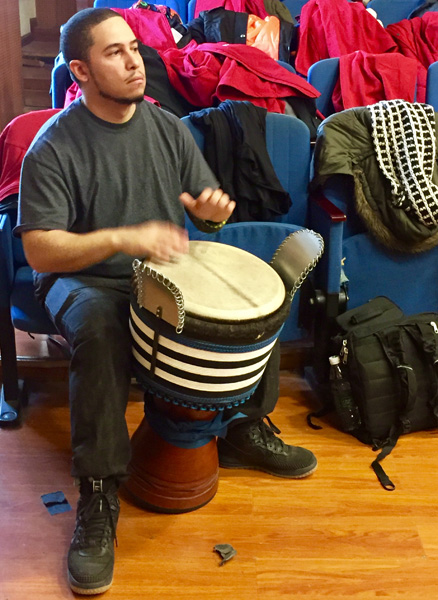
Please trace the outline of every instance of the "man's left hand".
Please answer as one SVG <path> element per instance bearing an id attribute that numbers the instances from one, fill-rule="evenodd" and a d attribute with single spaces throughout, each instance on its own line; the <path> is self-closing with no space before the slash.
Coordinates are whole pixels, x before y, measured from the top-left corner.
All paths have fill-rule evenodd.
<path id="1" fill-rule="evenodd" d="M 188 211 L 193 215 L 199 219 L 211 221 L 219 223 L 228 220 L 235 207 L 235 201 L 231 200 L 228 195 L 219 188 L 215 190 L 206 187 L 201 193 L 198 198 L 194 199 L 189 193 L 185 192 L 179 196 L 180 200 Z"/>

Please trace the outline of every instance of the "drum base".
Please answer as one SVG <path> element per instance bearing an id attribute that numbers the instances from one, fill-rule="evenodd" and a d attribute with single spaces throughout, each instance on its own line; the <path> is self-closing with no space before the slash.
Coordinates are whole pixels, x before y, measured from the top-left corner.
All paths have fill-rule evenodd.
<path id="1" fill-rule="evenodd" d="M 132 437 L 132 459 L 129 466 L 130 476 L 123 488 L 137 505 L 152 511 L 166 513 L 181 513 L 193 511 L 205 505 L 213 498 L 217 491 L 219 469 L 216 439 L 200 447 L 187 449 L 174 446 L 162 438 L 152 429 L 145 417 Z M 187 409 L 181 409 L 196 414 L 200 413 L 199 418 L 206 418 L 209 413 Z"/>

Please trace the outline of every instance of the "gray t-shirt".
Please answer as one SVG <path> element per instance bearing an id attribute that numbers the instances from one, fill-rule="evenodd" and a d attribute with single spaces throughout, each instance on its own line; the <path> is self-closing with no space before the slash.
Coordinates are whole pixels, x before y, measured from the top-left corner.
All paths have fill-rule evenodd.
<path id="1" fill-rule="evenodd" d="M 48 230 L 58 229 L 78 233 L 84 233 L 104 228 L 136 224 L 149 220 L 162 220 L 184 226 L 184 208 L 179 199 L 181 192 L 188 192 L 196 198 L 205 187 L 218 187 L 218 183 L 199 150 L 189 130 L 178 118 L 146 101 L 137 105 L 135 115 L 125 124 L 114 124 L 102 120 L 89 111 L 79 99 L 61 112 L 41 130 L 25 156 L 21 177 L 18 224 L 13 233 L 19 235 L 24 231 L 39 229 Z M 107 278 L 129 278 L 132 273 L 132 262 L 134 257 L 119 253 L 80 272 L 80 274 Z M 38 297 L 43 297 L 59 274 L 35 274 Z"/>

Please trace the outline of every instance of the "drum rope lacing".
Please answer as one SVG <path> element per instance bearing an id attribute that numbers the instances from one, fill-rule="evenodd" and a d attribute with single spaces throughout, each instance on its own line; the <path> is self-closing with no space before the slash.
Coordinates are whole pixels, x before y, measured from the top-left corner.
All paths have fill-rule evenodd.
<path id="1" fill-rule="evenodd" d="M 292 289 L 288 292 L 291 302 L 295 294 L 301 286 L 311 271 L 315 268 L 321 257 L 324 251 L 324 242 L 321 235 L 309 229 L 302 229 L 292 233 L 288 236 L 283 241 L 277 249 L 272 258 L 269 264 L 272 266 L 276 258 L 280 253 L 282 249 L 292 237 L 304 234 L 307 235 L 310 233 L 317 238 L 320 247 L 318 253 L 302 272 L 294 283 Z"/>
<path id="2" fill-rule="evenodd" d="M 185 318 L 184 299 L 181 290 L 177 287 L 175 283 L 158 271 L 143 263 L 139 259 L 135 259 L 132 264 L 136 279 L 137 287 L 137 302 L 140 307 L 143 307 L 142 300 L 143 295 L 144 275 L 145 274 L 156 280 L 171 292 L 173 296 L 177 307 L 178 319 L 178 323 L 176 329 L 176 333 L 179 334 L 184 330 Z"/>

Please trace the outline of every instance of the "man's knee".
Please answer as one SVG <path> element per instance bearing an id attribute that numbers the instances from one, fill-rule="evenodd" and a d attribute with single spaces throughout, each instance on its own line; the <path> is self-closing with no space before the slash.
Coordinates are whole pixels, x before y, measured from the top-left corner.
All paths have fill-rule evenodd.
<path id="1" fill-rule="evenodd" d="M 130 338 L 129 329 L 129 296 L 114 290 L 102 288 L 84 287 L 69 290 L 64 281 L 60 286 L 56 283 L 46 298 L 46 306 L 60 332 L 70 344 L 75 346 L 86 341 L 98 346 L 115 343 L 126 344 Z"/>

